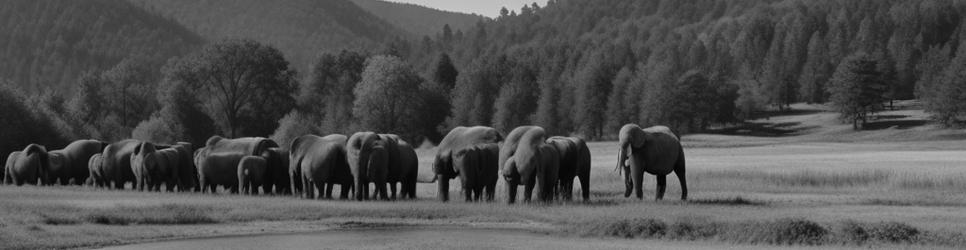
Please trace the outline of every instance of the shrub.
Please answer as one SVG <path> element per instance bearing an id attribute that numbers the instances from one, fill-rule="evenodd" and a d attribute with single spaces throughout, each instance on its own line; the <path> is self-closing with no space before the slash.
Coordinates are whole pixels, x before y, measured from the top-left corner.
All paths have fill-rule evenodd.
<path id="1" fill-rule="evenodd" d="M 869 230 L 869 235 L 874 239 L 885 242 L 894 243 L 909 243 L 914 241 L 920 233 L 918 229 L 906 224 L 895 222 L 884 222 L 886 223 L 881 223 L 870 226 Z"/>
<path id="2" fill-rule="evenodd" d="M 284 148 L 288 148 L 293 140 L 300 136 L 308 134 L 314 134 L 319 135 L 322 131 L 313 121 L 316 119 L 313 119 L 308 115 L 298 111 L 293 111 L 288 114 L 278 121 L 279 126 L 270 138 Z"/>

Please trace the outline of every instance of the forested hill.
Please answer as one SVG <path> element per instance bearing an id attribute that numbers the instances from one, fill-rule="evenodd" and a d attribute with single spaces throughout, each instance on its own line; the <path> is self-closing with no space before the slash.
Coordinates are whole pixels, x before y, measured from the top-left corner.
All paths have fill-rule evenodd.
<path id="1" fill-rule="evenodd" d="M 337 51 L 341 49 L 369 49 L 378 48 L 385 40 L 404 33 L 387 22 L 364 10 L 348 0 L 292 0 L 274 1 L 252 0 L 209 0 L 205 1 L 187 0 L 129 0 L 150 10 L 172 18 L 209 40 L 215 41 L 227 38 L 246 38 L 270 44 L 280 49 L 296 68 L 305 69 L 320 53 Z"/>
<path id="2" fill-rule="evenodd" d="M 90 70 L 103 70 L 113 66 L 125 58 L 138 58 L 158 70 L 170 56 L 185 54 L 202 43 L 202 39 L 178 24 L 144 11 L 122 0 L 61 1 L 57 0 L 8 0 L 0 4 L 0 59 L 0 80 L 10 81 L 25 90 L 35 92 L 50 89 L 64 92 L 78 80 L 83 72 Z"/>
<path id="3" fill-rule="evenodd" d="M 462 30 L 467 29 L 486 18 L 482 16 L 469 14 L 452 12 L 439 10 L 417 5 L 404 3 L 389 2 L 381 0 L 351 0 L 356 4 L 366 10 L 380 17 L 402 29 L 419 37 L 428 36 L 434 36 L 440 33 L 443 29 L 444 25 L 449 25 L 452 30 Z"/>
<path id="4" fill-rule="evenodd" d="M 423 46 L 409 58 L 415 66 L 430 72 L 440 51 L 448 51 L 461 72 L 453 94 L 454 110 L 449 124 L 490 124 L 503 130 L 522 124 L 539 124 L 556 133 L 575 133 L 595 138 L 617 130 L 623 123 L 664 124 L 691 131 L 704 129 L 710 125 L 752 117 L 762 110 L 783 108 L 794 101 L 823 102 L 829 100 L 827 84 L 842 60 L 860 52 L 872 56 L 889 87 L 888 98 L 906 99 L 937 92 L 932 83 L 938 83 L 966 34 L 963 21 L 966 5 L 963 1 L 938 0 L 555 0 L 544 6 L 533 6 L 505 11 L 503 16 L 467 31 L 460 37 L 441 38 Z"/>

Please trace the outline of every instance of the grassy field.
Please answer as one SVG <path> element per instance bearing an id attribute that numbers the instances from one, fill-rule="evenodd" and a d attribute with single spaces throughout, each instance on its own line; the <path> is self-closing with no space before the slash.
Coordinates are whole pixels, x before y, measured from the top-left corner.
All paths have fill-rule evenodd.
<path id="1" fill-rule="evenodd" d="M 457 201 L 443 204 L 435 200 L 436 184 L 418 184 L 418 201 L 378 202 L 319 201 L 279 197 L 250 197 L 224 194 L 214 195 L 95 190 L 83 187 L 0 187 L 0 248 L 77 247 L 81 248 L 190 237 L 249 234 L 307 232 L 330 229 L 392 225 L 437 225 L 475 227 L 518 228 L 547 232 L 560 237 L 631 238 L 652 241 L 696 241 L 701 244 L 778 245 L 816 245 L 846 247 L 966 247 L 966 173 L 966 144 L 960 137 L 964 131 L 923 126 L 851 132 L 829 121 L 826 112 L 808 112 L 798 115 L 772 118 L 766 123 L 795 131 L 783 136 L 695 135 L 685 137 L 690 201 L 678 201 L 680 187 L 676 178 L 670 177 L 665 201 L 653 201 L 654 178 L 647 179 L 644 201 L 624 197 L 622 179 L 614 170 L 617 148 L 615 142 L 590 142 L 593 158 L 591 201 L 545 205 L 504 205 L 502 182 L 497 189 L 498 202 L 478 204 Z M 421 173 L 428 175 L 432 149 L 420 149 Z M 458 197 L 458 181 L 452 183 L 451 197 Z"/>

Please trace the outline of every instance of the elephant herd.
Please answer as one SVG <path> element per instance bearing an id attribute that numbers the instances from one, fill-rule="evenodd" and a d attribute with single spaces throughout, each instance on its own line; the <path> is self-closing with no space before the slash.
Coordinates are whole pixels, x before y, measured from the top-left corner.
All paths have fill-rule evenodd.
<path id="1" fill-rule="evenodd" d="M 132 189 L 144 191 L 193 192 L 217 192 L 219 187 L 231 193 L 257 194 L 261 191 L 267 194 L 289 194 L 308 199 L 332 199 L 335 184 L 340 187 L 340 199 L 368 200 L 373 199 L 392 200 L 399 199 L 415 199 L 419 160 L 413 146 L 396 135 L 359 132 L 350 136 L 335 134 L 324 136 L 304 135 L 295 139 L 286 150 L 271 139 L 256 137 L 229 139 L 214 135 L 196 150 L 190 142 L 165 145 L 131 139 L 110 143 L 93 140 L 77 140 L 62 149 L 48 151 L 43 145 L 31 144 L 22 150 L 10 153 L 3 170 L 3 183 L 9 185 L 37 184 L 86 185 L 102 188 L 124 189 L 129 183 Z M 440 201 L 449 201 L 449 180 L 459 177 L 465 201 L 494 201 L 497 181 L 502 177 L 506 185 L 507 203 L 513 203 L 517 201 L 518 186 L 523 186 L 522 200 L 529 203 L 535 190 L 537 201 L 549 202 L 555 199 L 572 200 L 573 182 L 576 178 L 581 186 L 583 200 L 589 200 L 591 153 L 585 141 L 575 137 L 548 136 L 543 128 L 536 126 L 521 126 L 505 135 L 491 127 L 455 127 L 439 142 L 432 167 Z M 663 198 L 666 175 L 674 172 L 682 185 L 682 200 L 687 198 L 684 153 L 678 138 L 667 127 L 659 126 L 644 128 L 629 123 L 620 130 L 617 172 L 623 172 L 626 186 L 625 198 L 636 192 L 637 198 L 642 198 L 643 172 L 657 176 L 657 199 Z"/>

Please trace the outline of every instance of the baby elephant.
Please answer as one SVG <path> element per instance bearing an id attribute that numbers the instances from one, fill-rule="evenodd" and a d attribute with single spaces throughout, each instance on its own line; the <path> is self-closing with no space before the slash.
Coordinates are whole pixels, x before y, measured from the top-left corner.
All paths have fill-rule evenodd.
<path id="1" fill-rule="evenodd" d="M 258 156 L 245 156 L 239 162 L 237 171 L 239 184 L 238 184 L 243 194 L 255 195 L 259 193 L 258 188 L 262 186 L 264 177 L 267 167 L 267 160 Z"/>

